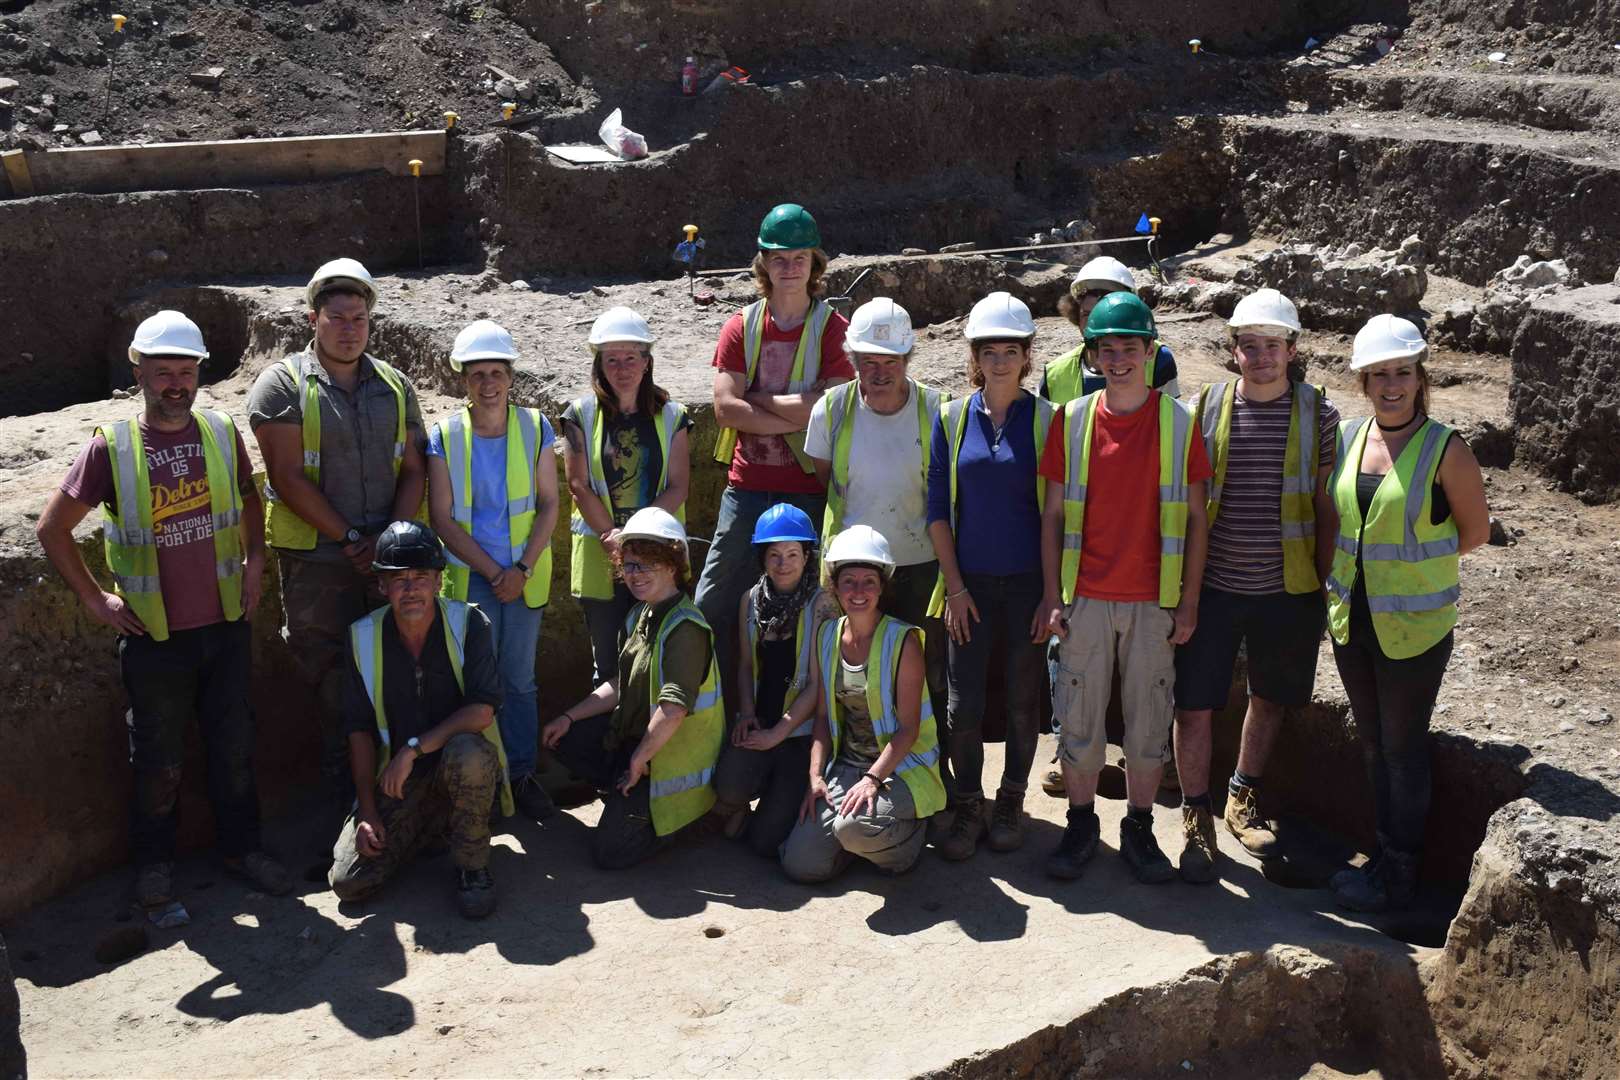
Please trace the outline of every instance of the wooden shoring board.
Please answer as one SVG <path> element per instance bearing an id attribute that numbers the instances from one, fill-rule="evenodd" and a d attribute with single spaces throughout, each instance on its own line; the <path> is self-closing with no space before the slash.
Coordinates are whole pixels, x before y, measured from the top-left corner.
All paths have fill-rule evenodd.
<path id="1" fill-rule="evenodd" d="M 14 197 L 28 197 L 36 194 L 25 151 L 19 150 L 0 151 L 0 162 L 8 179 Z"/>
<path id="2" fill-rule="evenodd" d="M 446 132 L 440 130 L 73 148 L 26 153 L 23 165 L 37 195 L 191 189 L 316 180 L 378 170 L 409 177 L 409 160 L 420 159 L 424 176 L 443 174 L 446 156 Z M 8 158 L 7 167 L 15 192 L 17 183 Z"/>

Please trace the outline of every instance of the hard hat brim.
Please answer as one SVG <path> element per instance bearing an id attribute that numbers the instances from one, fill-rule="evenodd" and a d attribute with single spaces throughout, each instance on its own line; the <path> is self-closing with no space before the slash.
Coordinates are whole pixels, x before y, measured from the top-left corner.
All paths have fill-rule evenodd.
<path id="1" fill-rule="evenodd" d="M 1401 350 L 1384 350 L 1367 355 L 1353 357 L 1348 365 L 1350 371 L 1359 371 L 1390 360 L 1416 359 L 1421 357 L 1427 350 L 1427 344 L 1420 348 Z"/>
<path id="2" fill-rule="evenodd" d="M 510 364 L 516 361 L 517 357 L 515 353 L 510 353 L 494 350 L 482 350 L 459 356 L 452 357 L 452 363 L 462 365 L 485 361 L 502 361 Z"/>
<path id="3" fill-rule="evenodd" d="M 336 276 L 311 282 L 306 291 L 306 303 L 312 311 L 318 294 L 337 286 L 349 286 L 366 298 L 368 311 L 374 308 L 377 300 L 377 292 L 374 285 L 361 279 L 348 276 Z"/>
<path id="4" fill-rule="evenodd" d="M 420 570 L 444 571 L 448 563 L 442 556 L 435 562 L 431 562 L 427 565 L 406 565 L 386 564 L 375 561 L 370 565 L 373 572 Z"/>
<path id="5" fill-rule="evenodd" d="M 1290 337 L 1301 332 L 1299 327 L 1291 327 L 1281 323 L 1245 323 L 1241 324 L 1229 324 L 1229 329 L 1233 335 L 1247 333 L 1260 334 L 1268 336 Z"/>
<path id="6" fill-rule="evenodd" d="M 210 353 L 206 351 L 198 351 L 177 347 L 165 347 L 160 351 L 144 352 L 131 345 L 127 351 L 131 362 L 137 364 L 144 358 L 152 358 L 169 357 L 189 359 L 194 359 L 200 362 L 205 361 L 210 358 Z"/>
<path id="7" fill-rule="evenodd" d="M 906 356 L 914 351 L 914 342 L 908 342 L 905 348 L 894 348 L 863 343 L 853 343 L 846 338 L 845 349 L 852 356 L 862 354 L 893 356 Z"/>

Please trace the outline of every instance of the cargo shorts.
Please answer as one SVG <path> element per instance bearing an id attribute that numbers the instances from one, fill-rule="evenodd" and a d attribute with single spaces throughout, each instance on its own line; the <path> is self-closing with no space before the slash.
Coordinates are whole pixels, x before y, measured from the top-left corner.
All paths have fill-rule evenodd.
<path id="1" fill-rule="evenodd" d="M 1068 636 L 1058 647 L 1053 689 L 1054 715 L 1059 725 L 1059 759 L 1081 773 L 1099 773 L 1106 761 L 1105 721 L 1116 661 L 1120 672 L 1124 726 L 1123 745 L 1127 766 L 1151 768 L 1170 760 L 1176 649 L 1169 640 L 1174 625 L 1171 613 L 1154 602 L 1107 601 L 1077 596 L 1067 610 Z"/>

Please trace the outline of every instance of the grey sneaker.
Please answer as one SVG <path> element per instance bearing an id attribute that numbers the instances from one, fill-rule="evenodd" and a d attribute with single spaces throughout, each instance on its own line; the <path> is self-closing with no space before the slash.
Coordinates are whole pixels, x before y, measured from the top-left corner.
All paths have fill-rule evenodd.
<path id="1" fill-rule="evenodd" d="M 496 892 L 492 877 L 487 869 L 457 870 L 457 903 L 462 917 L 473 920 L 481 919 L 489 915 L 496 907 Z"/>
<path id="2" fill-rule="evenodd" d="M 1177 874 L 1175 868 L 1159 847 L 1153 834 L 1150 823 L 1139 822 L 1128 816 L 1121 821 L 1120 840 L 1120 852 L 1138 880 L 1143 883 L 1156 884 L 1167 882 Z"/>

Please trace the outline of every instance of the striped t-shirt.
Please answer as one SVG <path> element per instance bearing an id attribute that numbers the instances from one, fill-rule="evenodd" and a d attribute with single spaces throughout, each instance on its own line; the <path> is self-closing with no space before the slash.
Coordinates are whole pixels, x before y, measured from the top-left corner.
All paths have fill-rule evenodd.
<path id="1" fill-rule="evenodd" d="M 1219 512 L 1210 529 L 1204 584 L 1221 590 L 1246 594 L 1277 593 L 1285 590 L 1280 526 L 1283 467 L 1293 406 L 1293 385 L 1278 399 L 1261 402 L 1245 399 L 1240 384 L 1235 396 Z M 1324 394 L 1317 410 L 1321 468 L 1334 465 L 1340 415 Z"/>

